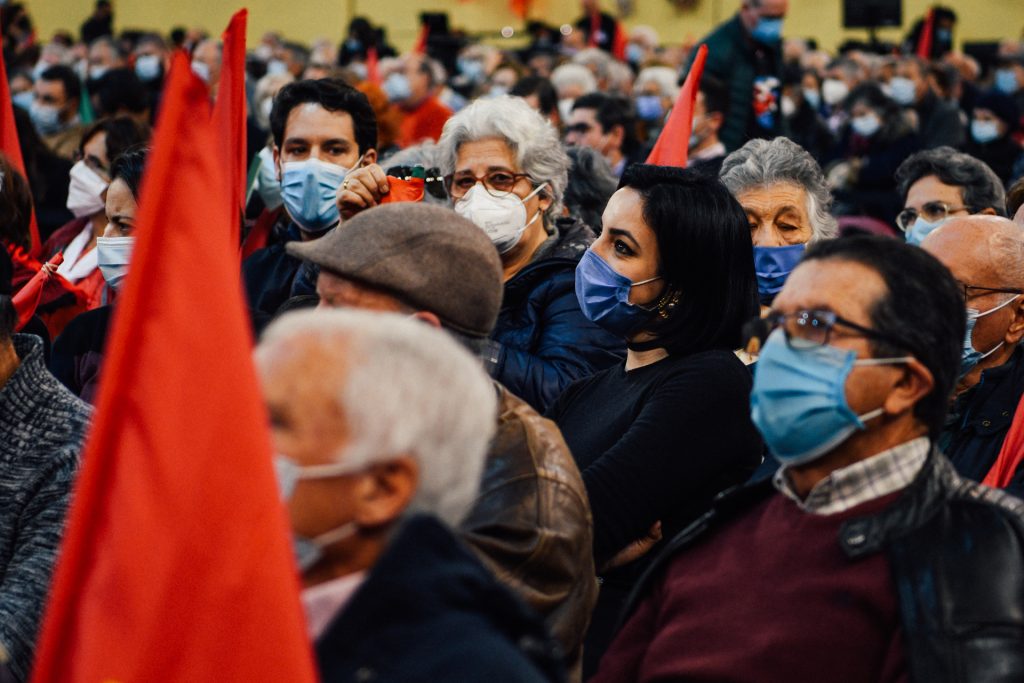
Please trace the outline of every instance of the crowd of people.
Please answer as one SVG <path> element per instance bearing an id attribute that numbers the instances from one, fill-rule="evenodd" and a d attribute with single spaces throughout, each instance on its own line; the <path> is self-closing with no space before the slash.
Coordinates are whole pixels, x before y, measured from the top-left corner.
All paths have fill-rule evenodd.
<path id="1" fill-rule="evenodd" d="M 593 0 L 582 0 L 580 21 L 559 29 L 534 21 L 524 49 L 502 49 L 427 21 L 421 46 L 402 54 L 388 44 L 384 28 L 355 17 L 343 42 L 304 44 L 270 33 L 246 54 L 247 183 L 238 249 L 281 492 L 290 518 L 308 632 L 323 681 L 1023 681 L 1024 673 L 1024 447 L 1009 438 L 1024 392 L 1024 41 L 1007 37 L 986 63 L 954 50 L 955 11 L 935 6 L 901 45 L 850 43 L 833 55 L 810 40 L 784 37 L 788 0 L 741 0 L 735 14 L 696 45 L 682 46 L 648 26 L 627 30 Z M 0 670 L 0 681 L 27 681 L 84 437 L 89 427 L 120 286 L 129 274 L 149 148 L 174 53 L 188 51 L 192 71 L 216 97 L 224 58 L 221 42 L 198 29 L 115 34 L 111 4 L 100 0 L 79 33 L 39 37 L 21 3 L 0 5 L 4 57 L 24 171 L 0 153 Z M 679 166 L 644 163 L 674 110 L 699 44 L 709 48 Z M 33 316 L 22 319 L 11 298 L 41 268 L 49 274 Z M 37 262 L 29 257 L 36 225 L 41 239 Z M 195 281 L 197 307 L 212 293 Z"/>

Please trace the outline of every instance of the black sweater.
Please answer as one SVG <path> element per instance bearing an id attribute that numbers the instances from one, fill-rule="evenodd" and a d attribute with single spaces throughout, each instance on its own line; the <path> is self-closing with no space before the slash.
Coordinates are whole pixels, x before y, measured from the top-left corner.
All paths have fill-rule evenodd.
<path id="1" fill-rule="evenodd" d="M 664 537 L 670 538 L 709 506 L 712 499 L 721 490 L 745 481 L 761 461 L 762 443 L 749 417 L 750 372 L 733 353 L 723 350 L 713 350 L 682 357 L 671 357 L 627 373 L 621 365 L 572 384 L 548 413 L 561 429 L 583 476 L 593 513 L 595 557 L 599 566 L 628 544 L 645 535 L 654 522 L 662 520 Z"/>

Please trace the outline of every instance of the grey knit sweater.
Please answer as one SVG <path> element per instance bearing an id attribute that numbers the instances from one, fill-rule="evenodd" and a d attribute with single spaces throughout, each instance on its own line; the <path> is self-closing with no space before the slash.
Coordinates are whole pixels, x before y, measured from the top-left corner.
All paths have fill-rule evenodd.
<path id="1" fill-rule="evenodd" d="M 90 415 L 90 407 L 71 393 L 49 373 L 44 364 L 41 340 L 36 336 L 14 335 L 14 344 L 21 363 L 9 381 L 0 387 L 0 645 L 11 659 L 7 664 L 18 681 L 28 678 L 36 638 L 59 544 L 72 483 L 77 468 L 79 452 Z"/>

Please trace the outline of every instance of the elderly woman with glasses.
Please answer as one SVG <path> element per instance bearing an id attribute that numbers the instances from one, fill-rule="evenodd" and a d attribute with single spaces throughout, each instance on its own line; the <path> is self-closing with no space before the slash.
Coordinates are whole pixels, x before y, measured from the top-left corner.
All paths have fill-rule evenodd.
<path id="1" fill-rule="evenodd" d="M 474 222 L 486 233 L 499 252 L 504 269 L 505 287 L 502 309 L 485 359 L 494 378 L 539 410 L 544 410 L 571 382 L 621 362 L 625 341 L 588 320 L 582 313 L 574 289 L 575 266 L 596 236 L 592 229 L 575 218 L 562 218 L 562 206 L 570 162 L 552 125 L 520 98 L 501 97 L 477 101 L 449 119 L 439 142 L 438 161 L 455 211 Z"/>
<path id="2" fill-rule="evenodd" d="M 829 213 L 832 200 L 826 179 L 819 165 L 807 151 L 787 138 L 778 137 L 772 140 L 754 139 L 725 158 L 720 173 L 720 178 L 742 207 L 747 218 L 754 249 L 754 262 L 761 305 L 769 305 L 799 261 L 807 244 L 837 236 L 837 221 Z"/>

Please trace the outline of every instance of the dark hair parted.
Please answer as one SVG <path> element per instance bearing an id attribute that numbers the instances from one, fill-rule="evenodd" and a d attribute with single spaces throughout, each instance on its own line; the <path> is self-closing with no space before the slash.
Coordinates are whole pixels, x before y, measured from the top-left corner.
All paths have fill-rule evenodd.
<path id="1" fill-rule="evenodd" d="M 139 197 L 139 192 L 146 160 L 149 148 L 141 145 L 130 148 L 123 153 L 116 157 L 111 167 L 111 181 L 119 179 L 126 184 L 137 201 Z"/>
<path id="2" fill-rule="evenodd" d="M 81 94 L 81 83 L 76 72 L 70 66 L 59 64 L 47 68 L 40 75 L 40 80 L 49 81 L 59 81 L 62 83 L 65 95 L 68 100 L 80 100 Z"/>
<path id="3" fill-rule="evenodd" d="M 959 374 L 962 346 L 966 328 L 966 314 L 962 294 L 951 273 L 934 257 L 926 251 L 898 240 L 873 236 L 854 236 L 810 244 L 801 261 L 830 260 L 858 263 L 878 273 L 886 285 L 887 293 L 874 303 L 868 312 L 872 328 L 904 343 L 903 348 L 871 339 L 872 351 L 876 357 L 892 357 L 911 354 L 931 371 L 935 384 L 933 390 L 919 401 L 914 410 L 915 416 L 926 425 L 933 439 L 942 430 L 950 398 Z"/>
<path id="4" fill-rule="evenodd" d="M 270 119 L 270 125 L 275 145 L 280 149 L 283 145 L 287 120 L 293 108 L 306 103 L 314 103 L 331 112 L 346 112 L 352 117 L 355 139 L 360 155 L 377 147 L 377 120 L 373 109 L 365 95 L 340 79 L 326 78 L 314 80 L 302 80 L 285 85 L 274 98 Z"/>
<path id="5" fill-rule="evenodd" d="M 149 129 L 128 116 L 118 116 L 116 117 L 102 119 L 91 125 L 84 133 L 79 144 L 79 152 L 84 154 L 84 147 L 91 139 L 101 132 L 105 134 L 105 149 L 108 162 L 111 163 L 128 149 L 141 144 L 145 144 L 149 137 Z"/>
<path id="6" fill-rule="evenodd" d="M 538 76 L 527 76 L 518 80 L 508 94 L 525 98 L 534 94 L 537 98 L 540 112 L 545 116 L 549 116 L 557 110 L 557 93 L 549 80 Z"/>
<path id="7" fill-rule="evenodd" d="M 697 171 L 649 165 L 630 165 L 624 172 L 618 187 L 632 189 L 641 196 L 643 220 L 655 235 L 660 257 L 659 272 L 666 284 L 665 297 L 679 296 L 668 317 L 657 316 L 647 330 L 657 338 L 652 341 L 630 346 L 636 349 L 663 347 L 671 354 L 682 355 L 713 349 L 735 349 L 740 346 L 744 323 L 759 312 L 758 292 L 753 263 L 753 248 L 746 216 L 740 205 L 719 180 Z"/>
<path id="8" fill-rule="evenodd" d="M 991 168 L 981 160 L 947 146 L 943 146 L 919 152 L 907 158 L 898 168 L 895 175 L 901 196 L 906 198 L 911 186 L 922 178 L 935 175 L 943 184 L 960 187 L 964 205 L 974 214 L 988 208 L 994 209 L 999 216 L 1006 216 L 1006 198 L 1003 183 Z"/>

